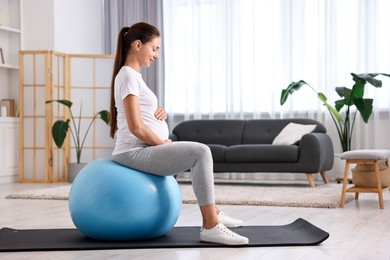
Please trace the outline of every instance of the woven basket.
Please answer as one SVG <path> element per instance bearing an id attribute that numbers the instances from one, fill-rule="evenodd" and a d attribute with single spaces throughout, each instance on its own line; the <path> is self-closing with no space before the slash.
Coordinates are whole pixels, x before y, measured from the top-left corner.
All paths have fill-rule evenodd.
<path id="1" fill-rule="evenodd" d="M 362 187 L 373 188 L 377 187 L 376 182 L 375 174 L 374 165 L 363 164 L 359 164 L 354 168 L 352 170 L 352 183 L 358 187 Z M 382 188 L 385 187 L 390 186 L 390 169 L 388 165 L 388 161 L 387 159 L 379 162 L 379 172 L 381 180 Z"/>

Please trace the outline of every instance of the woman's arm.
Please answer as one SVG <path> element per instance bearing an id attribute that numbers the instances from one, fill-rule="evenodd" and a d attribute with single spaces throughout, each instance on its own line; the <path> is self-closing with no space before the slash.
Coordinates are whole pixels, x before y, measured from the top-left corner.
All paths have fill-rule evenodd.
<path id="1" fill-rule="evenodd" d="M 156 135 L 148 126 L 146 126 L 141 118 L 140 111 L 140 107 L 138 97 L 130 94 L 123 101 L 128 127 L 131 133 L 141 140 L 145 143 L 152 146 L 157 145 L 169 143 L 172 142 L 169 140 L 163 140 Z"/>

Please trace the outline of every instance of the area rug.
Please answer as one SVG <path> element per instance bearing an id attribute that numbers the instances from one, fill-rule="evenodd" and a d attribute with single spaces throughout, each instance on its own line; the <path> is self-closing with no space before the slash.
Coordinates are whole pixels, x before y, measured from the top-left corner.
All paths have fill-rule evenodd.
<path id="1" fill-rule="evenodd" d="M 216 203 L 220 205 L 245 205 L 268 206 L 291 207 L 326 208 L 334 208 L 339 207 L 342 186 L 339 184 L 331 184 L 317 185 L 314 189 L 307 186 L 292 185 L 288 186 L 284 185 L 239 185 L 215 184 Z M 55 187 L 18 192 L 7 196 L 6 199 L 37 199 L 60 200 L 68 200 L 71 185 L 65 185 Z M 196 201 L 191 185 L 187 184 L 180 184 L 184 204 L 194 204 Z M 355 199 L 352 194 L 347 194 L 345 204 Z"/>

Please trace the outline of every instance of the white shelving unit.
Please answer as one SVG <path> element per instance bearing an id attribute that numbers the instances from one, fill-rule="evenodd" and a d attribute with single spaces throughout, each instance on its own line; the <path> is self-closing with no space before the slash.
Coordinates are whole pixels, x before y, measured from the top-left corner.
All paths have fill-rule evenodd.
<path id="1" fill-rule="evenodd" d="M 10 117 L 0 117 L 0 144 L 1 142 L 0 151 L 0 184 L 14 182 L 18 180 L 18 168 L 19 162 L 18 158 L 19 130 L 19 119 Z"/>
<path id="2" fill-rule="evenodd" d="M 23 0 L 0 0 L 0 47 L 2 51 L 2 56 L 0 56 L 0 100 L 5 99 L 14 99 L 17 106 L 19 101 L 19 52 L 22 48 L 22 17 L 21 13 Z M 18 176 L 19 152 L 19 118 L 13 117 L 0 117 L 0 183 L 7 183 L 16 181 Z"/>
<path id="3" fill-rule="evenodd" d="M 17 103 L 19 95 L 19 60 L 18 56 L 19 52 L 22 48 L 21 7 L 23 0 L 0 0 L 0 47 L 2 51 L 2 58 L 0 55 L 0 99 L 14 99 Z"/>

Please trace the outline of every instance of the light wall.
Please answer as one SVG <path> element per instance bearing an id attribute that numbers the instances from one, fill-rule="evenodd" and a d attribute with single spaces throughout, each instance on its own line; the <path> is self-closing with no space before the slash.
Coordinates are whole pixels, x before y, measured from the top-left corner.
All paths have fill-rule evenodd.
<path id="1" fill-rule="evenodd" d="M 22 26 L 22 50 L 50 50 L 54 48 L 54 26 L 53 22 L 54 18 L 53 5 L 54 7 L 54 1 L 48 0 L 24 0 L 23 3 L 21 12 Z"/>
<path id="2" fill-rule="evenodd" d="M 22 15 L 22 29 L 23 41 L 22 45 L 24 50 L 53 50 L 66 53 L 95 54 L 102 54 L 102 5 L 100 0 L 26 0 L 23 2 Z"/>

